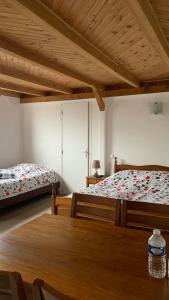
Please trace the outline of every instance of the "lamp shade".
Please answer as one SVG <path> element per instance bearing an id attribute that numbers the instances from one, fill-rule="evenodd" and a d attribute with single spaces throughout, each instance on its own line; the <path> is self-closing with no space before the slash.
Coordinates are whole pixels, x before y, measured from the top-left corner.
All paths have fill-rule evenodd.
<path id="1" fill-rule="evenodd" d="M 93 160 L 92 167 L 92 168 L 96 169 L 100 169 L 100 161 L 98 160 Z"/>

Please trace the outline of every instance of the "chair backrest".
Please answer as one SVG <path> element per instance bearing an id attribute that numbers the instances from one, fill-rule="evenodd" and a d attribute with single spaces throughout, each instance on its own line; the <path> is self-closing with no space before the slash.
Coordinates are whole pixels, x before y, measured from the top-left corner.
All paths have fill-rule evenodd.
<path id="1" fill-rule="evenodd" d="M 95 220 L 110 222 L 115 224 L 116 225 L 120 225 L 120 218 L 121 204 L 121 200 L 112 199 L 112 198 L 98 196 L 83 194 L 78 193 L 74 193 L 73 195 L 72 202 L 71 213 L 71 217 L 77 218 L 81 218 L 90 220 L 94 219 Z"/>
<path id="2" fill-rule="evenodd" d="M 26 300 L 26 296 L 24 290 L 23 282 L 20 274 L 16 272 L 14 272 L 0 271 L 0 299 L 3 300 Z"/>
<path id="3" fill-rule="evenodd" d="M 74 299 L 70 297 L 58 291 L 57 291 L 53 288 L 47 284 L 42 280 L 40 279 L 36 279 L 33 283 L 32 287 L 33 299 L 34 300 L 72 300 Z"/>
<path id="4" fill-rule="evenodd" d="M 150 203 L 140 202 L 124 200 L 122 201 L 121 210 L 121 226 L 123 226 L 148 229 L 157 228 L 169 231 L 169 205 Z"/>

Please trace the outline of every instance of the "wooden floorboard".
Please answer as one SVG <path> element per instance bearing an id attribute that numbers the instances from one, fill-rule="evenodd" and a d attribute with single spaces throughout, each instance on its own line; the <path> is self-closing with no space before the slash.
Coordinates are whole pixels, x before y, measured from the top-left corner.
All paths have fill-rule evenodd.
<path id="1" fill-rule="evenodd" d="M 46 196 L 41 196 L 25 202 L 19 204 L 12 207 L 7 208 L 0 211 L 0 236 L 30 221 L 45 213 L 50 213 L 51 209 L 51 198 L 52 197 L 44 195 Z"/>

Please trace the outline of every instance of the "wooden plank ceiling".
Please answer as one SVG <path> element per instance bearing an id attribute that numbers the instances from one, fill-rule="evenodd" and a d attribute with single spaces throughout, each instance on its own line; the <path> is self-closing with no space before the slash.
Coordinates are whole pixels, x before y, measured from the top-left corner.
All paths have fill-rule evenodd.
<path id="1" fill-rule="evenodd" d="M 81 99 L 95 97 L 100 110 L 105 110 L 103 96 L 109 96 L 169 91 L 169 4 L 168 0 L 67 0 L 0 0 L 0 94 L 13 95 L 20 95 L 22 103 Z"/>

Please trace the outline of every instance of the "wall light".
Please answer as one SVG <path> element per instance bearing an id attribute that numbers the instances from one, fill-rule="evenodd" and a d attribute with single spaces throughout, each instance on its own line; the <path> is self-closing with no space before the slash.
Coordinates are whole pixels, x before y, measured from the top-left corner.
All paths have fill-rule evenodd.
<path id="1" fill-rule="evenodd" d="M 161 102 L 154 102 L 152 106 L 152 110 L 153 114 L 158 115 L 158 114 L 162 114 L 163 110 L 163 106 Z"/>

